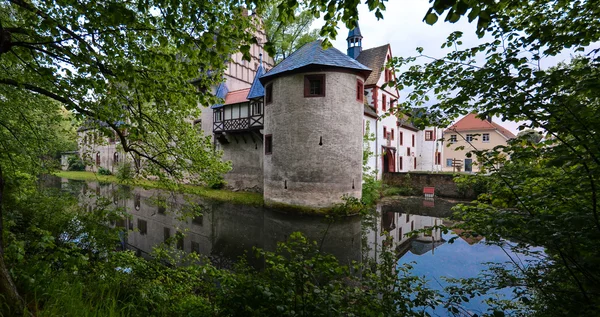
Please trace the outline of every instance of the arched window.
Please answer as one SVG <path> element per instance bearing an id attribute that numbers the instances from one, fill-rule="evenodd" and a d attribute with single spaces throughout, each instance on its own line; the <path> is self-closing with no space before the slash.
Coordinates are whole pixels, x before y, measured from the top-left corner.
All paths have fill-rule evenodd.
<path id="1" fill-rule="evenodd" d="M 117 152 L 115 152 L 113 156 L 114 156 L 114 164 L 117 164 L 119 161 L 119 153 Z"/>
<path id="2" fill-rule="evenodd" d="M 100 165 L 101 164 L 100 153 L 101 152 L 97 152 L 96 155 L 96 165 Z"/>

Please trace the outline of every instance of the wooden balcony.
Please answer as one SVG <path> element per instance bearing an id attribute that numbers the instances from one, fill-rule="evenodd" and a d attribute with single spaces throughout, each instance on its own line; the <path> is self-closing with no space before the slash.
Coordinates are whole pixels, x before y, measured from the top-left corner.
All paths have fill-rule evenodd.
<path id="1" fill-rule="evenodd" d="M 228 119 L 220 121 L 213 122 L 213 132 L 221 132 L 242 131 L 246 131 L 256 129 L 263 129 L 264 115 L 255 115 L 255 116 L 240 118 L 232 119 Z"/>

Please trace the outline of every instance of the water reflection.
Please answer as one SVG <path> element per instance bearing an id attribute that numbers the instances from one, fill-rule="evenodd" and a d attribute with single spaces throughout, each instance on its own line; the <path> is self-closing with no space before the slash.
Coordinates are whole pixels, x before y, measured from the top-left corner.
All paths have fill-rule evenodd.
<path id="1" fill-rule="evenodd" d="M 410 198 L 403 198 L 398 200 L 388 201 L 377 206 L 377 220 L 365 226 L 367 237 L 367 246 L 365 250 L 369 258 L 377 260 L 384 247 L 395 251 L 397 258 L 401 258 L 409 252 L 415 255 L 422 255 L 429 252 L 434 253 L 436 248 L 444 244 L 446 240 L 442 235 L 441 230 L 434 227 L 448 224 L 445 218 L 451 215 L 451 208 L 456 203 L 440 199 Z M 417 232 L 424 229 L 429 229 L 424 232 Z"/>
<path id="2" fill-rule="evenodd" d="M 260 262 L 253 256 L 252 247 L 274 251 L 278 242 L 287 240 L 290 234 L 298 230 L 308 238 L 319 242 L 322 251 L 331 253 L 344 263 L 362 260 L 361 245 L 361 226 L 360 217 L 344 217 L 332 223 L 321 217 L 312 217 L 284 214 L 264 208 L 218 202 L 152 189 L 134 188 L 106 183 L 74 181 L 63 179 L 61 183 L 63 190 L 70 192 L 79 197 L 80 204 L 90 211 L 99 204 L 99 199 L 108 199 L 114 206 L 123 208 L 129 215 L 111 225 L 126 229 L 121 238 L 122 248 L 136 251 L 138 255 L 148 257 L 155 246 L 167 241 L 174 243 L 178 248 L 187 252 L 195 252 L 208 256 L 218 267 L 228 267 L 241 256 L 245 256 L 252 265 L 261 266 Z M 193 217 L 184 217 L 199 209 L 203 215 Z"/>

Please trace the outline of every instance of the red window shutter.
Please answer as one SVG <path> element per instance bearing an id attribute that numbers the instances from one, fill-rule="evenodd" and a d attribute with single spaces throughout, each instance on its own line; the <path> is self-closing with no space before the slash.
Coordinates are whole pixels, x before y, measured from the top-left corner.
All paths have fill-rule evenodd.
<path id="1" fill-rule="evenodd" d="M 403 132 L 399 132 L 399 141 L 400 145 L 403 145 Z"/>
<path id="2" fill-rule="evenodd" d="M 394 140 L 394 129 L 392 129 L 391 134 L 391 139 Z"/>
<path id="3" fill-rule="evenodd" d="M 410 148 L 409 146 L 407 149 L 407 156 L 410 156 L 411 155 Z"/>
<path id="4" fill-rule="evenodd" d="M 386 138 L 387 138 L 387 129 L 384 125 L 383 130 L 383 137 Z"/>
<path id="5" fill-rule="evenodd" d="M 382 94 L 382 111 L 387 111 L 386 105 L 387 97 L 385 94 Z"/>
<path id="6" fill-rule="evenodd" d="M 414 169 L 418 168 L 417 167 L 417 159 L 415 156 L 414 161 Z"/>
<path id="7" fill-rule="evenodd" d="M 403 168 L 403 157 L 400 156 L 399 159 L 399 170 L 402 170 Z"/>
<path id="8" fill-rule="evenodd" d="M 415 147 L 415 136 L 413 133 L 412 138 L 412 147 Z"/>

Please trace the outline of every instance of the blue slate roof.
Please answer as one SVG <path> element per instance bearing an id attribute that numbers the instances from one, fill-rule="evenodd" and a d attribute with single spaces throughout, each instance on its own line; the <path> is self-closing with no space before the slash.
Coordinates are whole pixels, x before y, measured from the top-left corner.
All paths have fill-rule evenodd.
<path id="1" fill-rule="evenodd" d="M 217 88 L 215 95 L 220 98 L 225 99 L 229 91 L 225 83 L 221 83 Z M 223 106 L 223 104 L 214 104 L 216 105 L 212 105 L 211 108 L 214 109 L 219 108 Z"/>
<path id="2" fill-rule="evenodd" d="M 264 96 L 264 88 L 259 79 L 264 73 L 264 69 L 261 61 L 261 63 L 258 68 L 251 87 L 249 92 L 247 98 L 248 99 L 260 98 Z"/>
<path id="3" fill-rule="evenodd" d="M 260 81 L 264 84 L 269 79 L 280 74 L 312 65 L 330 66 L 356 70 L 364 72 L 368 75 L 371 71 L 371 69 L 362 64 L 333 47 L 328 49 L 323 49 L 321 45 L 321 41 L 317 40 L 306 44 L 294 52 L 264 75 L 260 77 Z"/>
<path id="4" fill-rule="evenodd" d="M 349 31 L 347 39 L 349 39 L 354 37 L 358 37 L 362 39 L 363 37 L 360 30 L 360 26 L 359 28 L 358 24 L 355 28 Z"/>

